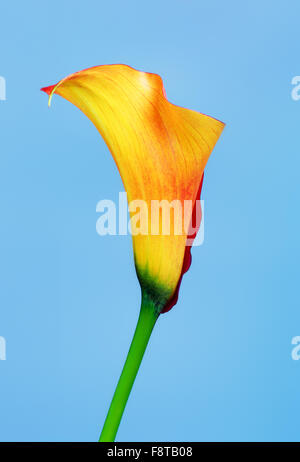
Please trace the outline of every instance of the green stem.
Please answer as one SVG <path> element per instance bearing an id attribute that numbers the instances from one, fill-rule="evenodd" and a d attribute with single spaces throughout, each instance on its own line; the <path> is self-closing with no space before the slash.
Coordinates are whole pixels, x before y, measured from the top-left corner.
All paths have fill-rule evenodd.
<path id="1" fill-rule="evenodd" d="M 111 403 L 102 431 L 100 437 L 99 442 L 113 442 L 115 438 L 127 401 L 129 396 L 138 371 L 154 326 L 159 315 L 153 303 L 147 299 L 143 298 L 139 317 L 135 331 L 129 351 Z"/>

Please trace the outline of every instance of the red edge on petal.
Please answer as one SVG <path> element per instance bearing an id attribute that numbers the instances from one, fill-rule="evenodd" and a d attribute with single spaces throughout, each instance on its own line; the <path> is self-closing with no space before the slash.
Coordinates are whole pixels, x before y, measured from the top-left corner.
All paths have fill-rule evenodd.
<path id="1" fill-rule="evenodd" d="M 176 288 L 174 293 L 172 297 L 164 308 L 160 313 L 165 313 L 171 310 L 178 300 L 179 292 L 183 276 L 189 269 L 191 265 L 192 260 L 191 251 L 192 244 L 195 238 L 199 229 L 201 223 L 200 219 L 199 224 L 196 232 L 192 236 L 188 236 L 189 240 L 191 244 L 186 246 L 184 256 L 182 268 L 180 277 Z M 201 212 L 201 205 L 199 202 L 200 200 L 202 187 L 203 183 L 204 173 L 203 173 L 198 190 L 197 195 L 192 214 L 191 227 L 193 222 L 196 221 L 196 217 L 197 207 L 200 207 Z"/>
<path id="2" fill-rule="evenodd" d="M 57 86 L 55 85 L 51 85 L 53 86 L 44 87 L 40 89 L 40 90 L 44 92 L 50 96 L 50 95 L 55 87 Z"/>

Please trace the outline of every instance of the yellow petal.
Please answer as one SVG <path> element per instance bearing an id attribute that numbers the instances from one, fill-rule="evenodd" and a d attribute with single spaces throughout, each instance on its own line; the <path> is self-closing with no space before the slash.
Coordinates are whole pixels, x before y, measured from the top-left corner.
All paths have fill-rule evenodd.
<path id="1" fill-rule="evenodd" d="M 223 123 L 213 118 L 172 104 L 166 99 L 162 80 L 158 75 L 139 71 L 125 65 L 102 65 L 69 75 L 56 85 L 42 89 L 49 95 L 49 101 L 54 93 L 63 97 L 78 107 L 92 121 L 105 141 L 118 167 L 123 183 L 128 195 L 128 201 L 139 200 L 145 201 L 150 212 L 152 200 L 180 201 L 183 207 L 185 199 L 195 202 L 206 163 L 224 127 Z M 158 235 L 148 234 L 133 235 L 133 244 L 136 268 L 143 292 L 147 292 L 161 312 L 174 294 L 182 273 L 187 237 L 187 232 L 175 236 L 174 229 L 176 224 L 174 218 L 171 221 L 171 235 L 163 235 L 160 224 Z M 148 224 L 151 231 L 151 216 L 149 212 Z"/>

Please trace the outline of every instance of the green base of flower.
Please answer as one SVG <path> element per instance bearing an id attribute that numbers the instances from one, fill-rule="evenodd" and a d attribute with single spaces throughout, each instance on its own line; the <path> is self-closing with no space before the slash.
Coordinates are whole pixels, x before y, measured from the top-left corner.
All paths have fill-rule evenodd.
<path id="1" fill-rule="evenodd" d="M 124 410 L 143 357 L 150 337 L 154 326 L 159 316 L 159 309 L 145 293 L 142 298 L 142 303 L 139 317 L 132 342 L 119 380 L 101 433 L 99 442 L 113 442 L 117 433 Z"/>

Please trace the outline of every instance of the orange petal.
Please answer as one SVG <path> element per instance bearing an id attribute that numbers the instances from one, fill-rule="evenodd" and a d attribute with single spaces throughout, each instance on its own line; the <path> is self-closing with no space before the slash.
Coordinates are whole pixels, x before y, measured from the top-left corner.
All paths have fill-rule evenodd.
<path id="1" fill-rule="evenodd" d="M 91 68 L 72 74 L 62 80 L 56 85 L 41 89 L 49 95 L 49 103 L 54 93 L 63 97 L 81 109 L 94 124 L 105 141 L 117 165 L 130 202 L 137 199 L 145 201 L 150 212 L 153 200 L 179 201 L 183 206 L 186 199 L 195 203 L 206 163 L 224 127 L 222 122 L 197 112 L 173 105 L 166 98 L 162 81 L 159 75 L 138 71 L 126 65 L 105 65 Z M 185 268 L 187 253 L 191 249 L 186 250 L 187 232 L 175 236 L 175 217 L 171 221 L 171 235 L 163 235 L 160 224 L 159 234 L 133 235 L 133 243 L 136 269 L 143 293 L 152 299 L 160 312 L 167 310 L 176 298 L 180 281 Z M 151 216 L 149 212 L 148 229 L 151 230 Z"/>

